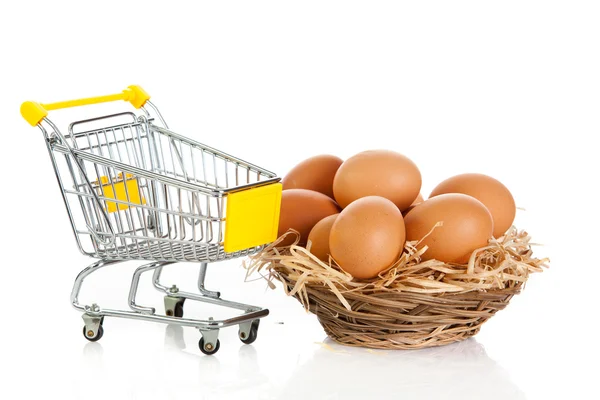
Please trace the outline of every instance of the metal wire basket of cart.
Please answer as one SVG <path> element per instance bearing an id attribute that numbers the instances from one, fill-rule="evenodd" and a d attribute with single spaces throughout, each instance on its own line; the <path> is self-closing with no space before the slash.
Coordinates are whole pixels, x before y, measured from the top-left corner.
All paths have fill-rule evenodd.
<path id="1" fill-rule="evenodd" d="M 276 238 L 281 196 L 280 179 L 274 173 L 173 132 L 168 127 L 157 108 L 149 100 L 150 96 L 139 86 L 131 86 L 119 94 L 48 104 L 25 102 L 21 107 L 22 116 L 33 126 L 38 126 L 42 131 L 77 243 L 81 253 L 100 260 L 81 271 L 75 281 L 71 296 L 72 305 L 83 313 L 85 338 L 95 342 L 102 337 L 104 317 L 121 317 L 195 327 L 201 331 L 199 346 L 204 354 L 214 354 L 219 348 L 218 329 L 238 325 L 240 339 L 248 345 L 256 339 L 260 319 L 268 314 L 269 310 L 222 299 L 219 292 L 207 290 L 204 285 L 207 264 L 249 255 L 258 251 Z M 103 308 L 96 304 L 84 305 L 79 303 L 78 296 L 85 278 L 101 268 L 129 260 L 145 260 L 149 262 L 136 269 L 131 282 L 128 300 L 130 311 Z M 64 135 L 48 117 L 48 111 L 125 99 L 136 110 L 72 122 Z M 200 262 L 199 293 L 181 292 L 176 285 L 164 285 L 160 280 L 163 267 L 176 262 Z M 210 303 L 243 311 L 227 319 L 193 319 L 183 316 L 185 299 Z M 164 293 L 164 315 L 157 313 L 155 308 L 137 304 L 136 294 L 141 274 L 153 270 L 153 286 Z"/>

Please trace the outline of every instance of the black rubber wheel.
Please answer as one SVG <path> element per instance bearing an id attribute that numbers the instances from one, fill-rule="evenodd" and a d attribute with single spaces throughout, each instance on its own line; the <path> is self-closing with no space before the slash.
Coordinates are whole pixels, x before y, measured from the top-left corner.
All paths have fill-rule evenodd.
<path id="1" fill-rule="evenodd" d="M 182 318 L 184 314 L 183 303 L 184 305 L 183 301 L 181 302 L 176 303 L 174 310 L 174 317 Z"/>
<path id="2" fill-rule="evenodd" d="M 103 335 L 103 328 L 101 324 L 95 337 L 92 338 L 87 335 L 87 333 L 86 326 L 83 327 L 83 335 L 88 341 L 95 342 L 101 339 Z"/>
<path id="3" fill-rule="evenodd" d="M 245 344 L 250 344 L 254 342 L 257 338 L 257 333 L 259 326 L 260 320 L 256 320 L 252 321 L 251 327 L 247 337 L 243 339 L 240 335 L 240 340 Z"/>
<path id="4" fill-rule="evenodd" d="M 204 342 L 204 338 L 201 338 L 199 342 L 199 347 L 202 353 L 203 353 L 206 355 L 212 355 L 216 353 L 219 350 L 220 346 L 220 341 L 217 339 L 215 348 L 214 348 L 210 350 L 205 349 Z"/>

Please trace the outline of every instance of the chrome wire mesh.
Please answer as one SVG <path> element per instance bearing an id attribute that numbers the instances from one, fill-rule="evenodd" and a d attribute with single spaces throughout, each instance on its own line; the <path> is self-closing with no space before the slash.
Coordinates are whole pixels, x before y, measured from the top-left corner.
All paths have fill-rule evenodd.
<path id="1" fill-rule="evenodd" d="M 180 135 L 154 123 L 148 112 L 138 116 L 132 113 L 122 113 L 71 123 L 64 142 L 55 125 L 46 120 L 49 129 L 45 131 L 54 165 L 80 249 L 84 254 L 103 259 L 114 260 L 138 259 L 164 261 L 216 261 L 246 255 L 258 251 L 261 247 L 252 248 L 234 253 L 224 253 L 223 248 L 227 192 L 259 184 L 277 178 L 273 173 Z"/>

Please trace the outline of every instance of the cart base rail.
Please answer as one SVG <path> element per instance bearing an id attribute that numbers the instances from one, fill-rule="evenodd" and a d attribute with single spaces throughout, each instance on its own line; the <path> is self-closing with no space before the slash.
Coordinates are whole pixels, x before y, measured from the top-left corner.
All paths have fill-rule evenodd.
<path id="1" fill-rule="evenodd" d="M 75 280 L 71 295 L 71 302 L 74 308 L 83 312 L 82 317 L 84 321 L 83 336 L 90 341 L 97 341 L 102 337 L 104 332 L 103 327 L 104 317 L 115 317 L 149 321 L 197 328 L 202 336 L 199 342 L 200 350 L 205 354 L 210 355 L 216 353 L 220 347 L 218 337 L 219 329 L 237 325 L 239 327 L 238 336 L 243 343 L 250 344 L 256 339 L 260 319 L 269 315 L 269 310 L 247 304 L 221 299 L 220 293 L 207 290 L 204 285 L 207 263 L 201 263 L 198 284 L 199 294 L 180 291 L 176 285 L 166 286 L 160 283 L 160 278 L 163 268 L 174 262 L 154 262 L 140 266 L 135 270 L 131 282 L 129 296 L 129 305 L 132 310 L 123 310 L 102 308 L 95 303 L 90 305 L 82 305 L 78 299 L 84 280 L 93 273 L 107 266 L 122 262 L 124 260 L 101 260 L 92 264 L 80 272 Z M 207 303 L 243 311 L 243 314 L 234 316 L 226 319 L 216 320 L 211 317 L 205 320 L 199 319 L 183 318 L 183 306 L 186 299 Z M 154 271 L 153 280 L 154 287 L 165 294 L 164 299 L 165 315 L 157 314 L 154 307 L 141 306 L 135 301 L 140 278 L 143 272 Z"/>

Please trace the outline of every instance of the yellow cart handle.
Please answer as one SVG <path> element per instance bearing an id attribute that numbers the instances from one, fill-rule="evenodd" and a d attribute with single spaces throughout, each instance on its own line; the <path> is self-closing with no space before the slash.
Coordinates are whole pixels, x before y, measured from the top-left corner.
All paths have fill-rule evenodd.
<path id="1" fill-rule="evenodd" d="M 120 100 L 129 101 L 136 109 L 142 107 L 151 96 L 139 86 L 135 85 L 131 85 L 121 93 L 66 101 L 45 104 L 29 101 L 23 103 L 20 110 L 23 117 L 31 126 L 36 126 L 47 116 L 49 111 L 79 106 L 95 104 Z"/>

